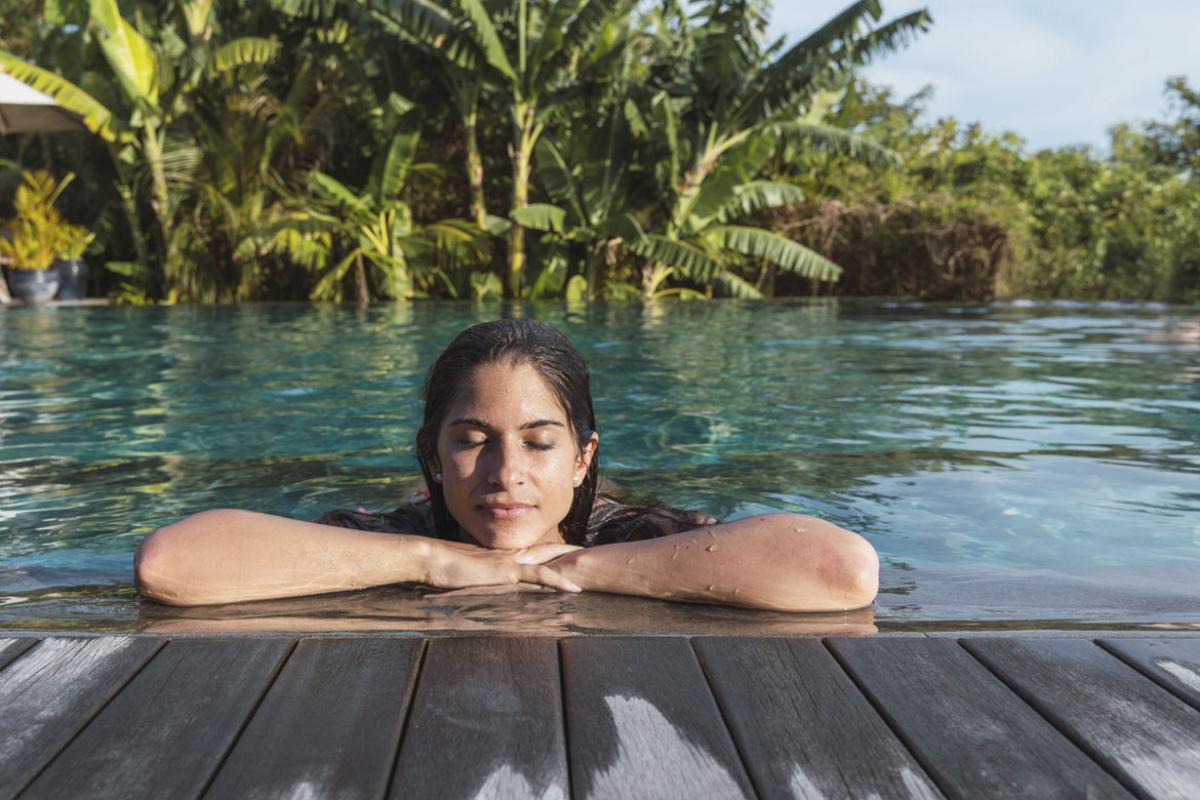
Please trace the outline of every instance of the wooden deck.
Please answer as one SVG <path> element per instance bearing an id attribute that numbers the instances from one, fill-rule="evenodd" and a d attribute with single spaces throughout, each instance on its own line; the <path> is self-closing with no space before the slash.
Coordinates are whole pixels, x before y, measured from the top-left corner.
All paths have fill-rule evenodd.
<path id="1" fill-rule="evenodd" d="M 708 797 L 896 798 L 1200 797 L 1200 637 L 1057 638 L 880 636 L 831 638 L 643 637 L 260 637 L 57 636 L 0 638 L 0 798 L 464 798 L 483 797 L 576 798 Z"/>

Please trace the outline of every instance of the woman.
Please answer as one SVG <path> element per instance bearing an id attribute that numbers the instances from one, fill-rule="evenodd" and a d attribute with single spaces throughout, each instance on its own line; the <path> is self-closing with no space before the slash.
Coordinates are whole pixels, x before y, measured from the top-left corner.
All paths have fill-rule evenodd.
<path id="1" fill-rule="evenodd" d="M 446 589 L 597 591 L 793 611 L 849 610 L 871 604 L 878 590 L 878 558 L 863 537 L 816 518 L 787 513 L 770 514 L 724 523 L 684 512 L 626 507 L 598 493 L 598 440 L 586 365 L 564 336 L 545 323 L 509 319 L 476 325 L 460 333 L 431 368 L 424 390 L 424 421 L 417 435 L 417 451 L 429 498 L 380 515 L 337 510 L 312 523 L 232 508 L 206 511 L 157 530 L 142 543 L 135 557 L 136 583 L 142 595 L 174 605 L 201 605 L 323 593 L 399 582 Z"/>

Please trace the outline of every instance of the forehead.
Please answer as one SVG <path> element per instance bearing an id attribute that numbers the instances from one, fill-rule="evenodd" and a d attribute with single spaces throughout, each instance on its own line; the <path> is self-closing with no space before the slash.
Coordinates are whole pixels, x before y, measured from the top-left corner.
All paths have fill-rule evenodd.
<path id="1" fill-rule="evenodd" d="M 493 363 L 477 367 L 455 393 L 446 422 L 465 416 L 483 420 L 497 427 L 516 427 L 529 421 L 545 419 L 558 421 L 568 425 L 567 415 L 547 382 L 536 368 L 528 364 Z"/>

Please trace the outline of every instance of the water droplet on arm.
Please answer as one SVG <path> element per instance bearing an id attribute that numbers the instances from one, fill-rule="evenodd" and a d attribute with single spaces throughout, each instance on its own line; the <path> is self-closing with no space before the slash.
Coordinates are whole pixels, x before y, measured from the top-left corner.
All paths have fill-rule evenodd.
<path id="1" fill-rule="evenodd" d="M 717 545 L 714 543 L 706 547 L 706 551 L 712 553 L 710 552 L 715 552 L 717 549 Z"/>

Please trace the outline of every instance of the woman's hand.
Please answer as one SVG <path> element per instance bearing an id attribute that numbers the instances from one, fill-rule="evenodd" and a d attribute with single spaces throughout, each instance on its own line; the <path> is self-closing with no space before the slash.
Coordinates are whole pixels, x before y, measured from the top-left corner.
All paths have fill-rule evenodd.
<path id="1" fill-rule="evenodd" d="M 522 584 L 530 584 L 568 592 L 580 592 L 579 586 L 544 564 L 567 553 L 581 548 L 565 544 L 542 544 L 515 550 L 488 549 L 469 544 L 434 540 L 424 583 L 433 587 L 447 589 L 460 589 L 485 586 L 520 589 Z"/>

